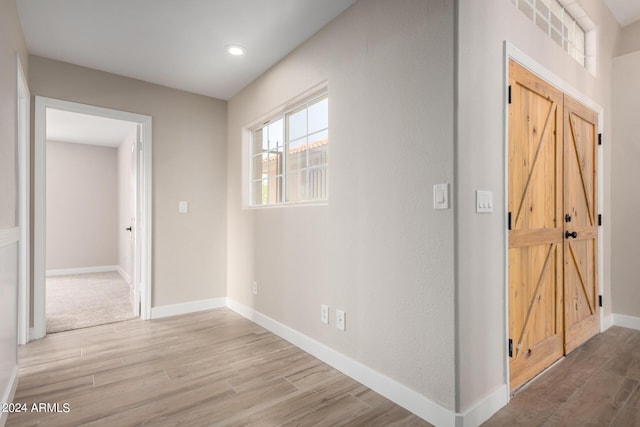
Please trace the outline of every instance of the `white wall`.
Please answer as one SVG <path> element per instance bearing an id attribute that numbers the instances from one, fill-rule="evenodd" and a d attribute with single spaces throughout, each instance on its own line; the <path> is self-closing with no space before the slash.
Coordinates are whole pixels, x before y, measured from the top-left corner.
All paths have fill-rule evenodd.
<path id="1" fill-rule="evenodd" d="M 126 230 L 126 228 L 132 226 L 132 219 L 135 215 L 134 207 L 135 179 L 135 160 L 132 151 L 132 146 L 136 141 L 137 131 L 135 128 L 121 143 L 117 150 L 118 164 L 118 224 L 117 228 L 118 244 L 118 265 L 122 271 L 126 276 L 127 281 L 131 284 L 133 279 L 133 261 L 134 254 L 132 250 L 132 232 Z"/>
<path id="2" fill-rule="evenodd" d="M 640 50 L 614 59 L 613 86 L 613 128 L 616 135 L 612 150 L 612 162 L 615 166 L 612 172 L 612 203 L 613 207 L 611 219 L 612 225 L 612 298 L 614 313 L 640 318 L 640 287 L 637 282 L 640 275 L 637 256 L 637 243 L 640 238 L 640 228 L 635 224 L 640 213 L 640 196 L 637 190 L 637 185 L 640 180 L 640 169 L 637 164 L 640 157 Z"/>
<path id="3" fill-rule="evenodd" d="M 17 364 L 17 317 L 16 313 L 17 301 L 17 246 L 15 242 L 18 236 L 15 228 L 17 224 L 16 215 L 16 131 L 16 54 L 19 55 L 24 71 L 28 72 L 28 59 L 22 31 L 20 27 L 15 0 L 5 0 L 0 3 L 0 235 L 14 237 L 0 240 L 0 312 L 0 398 L 2 403 L 12 398 L 11 391 L 16 384 Z M 7 414 L 1 413 L 0 424 L 4 423 Z"/>
<path id="4" fill-rule="evenodd" d="M 432 210 L 432 185 L 453 180 L 453 34 L 454 10 L 452 1 L 403 0 L 399 1 L 361 0 L 235 97 L 228 102 L 228 296 L 320 342 L 401 383 L 450 411 L 454 407 L 453 210 Z M 327 206 L 243 209 L 243 196 L 243 129 L 277 107 L 326 79 L 329 89 L 330 151 L 330 198 Z M 333 310 L 342 309 L 347 312 L 346 333 L 335 329 Z M 329 327 L 319 322 L 320 303 L 330 305 L 332 317 Z M 253 297 L 250 286 L 255 279 L 259 285 L 259 294 Z"/>
<path id="5" fill-rule="evenodd" d="M 107 73 L 31 55 L 29 73 L 30 89 L 32 94 L 152 116 L 153 120 L 153 256 L 152 307 L 209 299 L 226 296 L 226 243 L 227 229 L 225 199 L 226 193 L 226 102 Z M 190 213 L 178 214 L 179 200 L 189 201 Z"/>
<path id="6" fill-rule="evenodd" d="M 636 21 L 636 22 L 625 27 L 621 30 L 616 50 L 616 56 L 622 56 L 640 50 L 640 21 Z"/>
<path id="7" fill-rule="evenodd" d="M 54 141 L 47 141 L 46 170 L 46 269 L 53 270 L 118 265 L 118 242 L 117 238 L 118 214 L 118 197 L 117 148 Z"/>
<path id="8" fill-rule="evenodd" d="M 617 22 L 601 0 L 583 0 L 577 1 L 598 26 L 597 78 L 591 75 L 571 58 L 507 0 L 459 0 L 458 100 L 457 181 L 456 205 L 457 291 L 458 298 L 457 313 L 457 410 L 463 413 L 506 383 L 505 367 L 506 353 L 505 320 L 505 254 L 504 239 L 506 229 L 504 184 L 505 180 L 504 135 L 504 66 L 503 41 L 508 41 L 604 109 L 604 255 L 604 292 L 605 314 L 611 313 L 611 223 L 606 219 L 611 217 L 611 133 L 611 77 L 612 57 L 619 29 Z M 475 193 L 477 189 L 493 191 L 495 205 L 493 214 L 475 214 Z"/>

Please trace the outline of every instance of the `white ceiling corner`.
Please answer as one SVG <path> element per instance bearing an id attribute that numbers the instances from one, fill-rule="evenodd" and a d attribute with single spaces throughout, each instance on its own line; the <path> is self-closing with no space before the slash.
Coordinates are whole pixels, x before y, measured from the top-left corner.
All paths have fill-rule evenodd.
<path id="1" fill-rule="evenodd" d="M 322 28 L 357 0 L 53 0 L 17 0 L 19 14 L 28 50 L 32 54 L 226 100 L 230 98 Z M 245 57 L 232 57 L 225 52 L 225 45 L 238 44 L 248 48 Z"/>
<path id="2" fill-rule="evenodd" d="M 640 20 L 640 0 L 604 0 L 606 4 L 622 27 L 624 27 Z"/>

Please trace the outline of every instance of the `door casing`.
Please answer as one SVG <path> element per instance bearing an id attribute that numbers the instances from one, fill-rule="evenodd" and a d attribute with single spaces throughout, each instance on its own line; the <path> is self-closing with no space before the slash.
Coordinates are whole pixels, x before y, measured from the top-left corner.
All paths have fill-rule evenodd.
<path id="1" fill-rule="evenodd" d="M 596 102 L 577 90 L 573 86 L 554 74 L 541 64 L 506 40 L 503 45 L 503 157 L 504 161 L 503 180 L 504 187 L 503 192 L 503 204 L 505 208 L 503 212 L 503 257 L 504 261 L 503 282 L 504 299 L 505 303 L 503 312 L 504 320 L 503 327 L 504 341 L 504 381 L 507 386 L 508 394 L 507 400 L 510 395 L 510 375 L 508 349 L 509 329 L 509 311 L 508 298 L 509 294 L 508 229 L 508 160 L 508 135 L 508 113 L 509 60 L 513 60 L 526 68 L 537 76 L 598 114 L 598 130 L 604 134 L 603 108 Z M 598 145 L 597 162 L 598 175 L 597 177 L 598 213 L 602 215 L 603 197 L 603 178 L 605 173 L 603 162 L 603 147 Z M 598 258 L 597 262 L 598 276 L 598 293 L 602 296 L 604 279 L 603 266 L 604 257 L 603 252 L 603 227 L 598 227 Z M 603 317 L 603 309 L 599 306 L 599 331 L 606 329 L 605 325 L 610 325 L 611 319 Z"/>
<path id="2" fill-rule="evenodd" d="M 50 108 L 91 115 L 128 121 L 139 124 L 142 129 L 142 146 L 141 167 L 138 173 L 138 190 L 140 194 L 140 206 L 136 207 L 137 225 L 144 224 L 136 227 L 136 240 L 140 242 L 140 252 L 135 264 L 139 265 L 141 308 L 140 317 L 144 320 L 150 319 L 151 315 L 152 249 L 152 118 L 149 116 L 50 98 L 35 96 L 34 141 L 34 221 L 33 276 L 33 328 L 30 332 L 30 339 L 39 339 L 46 335 L 45 281 L 46 259 L 45 233 L 46 221 L 46 109 Z"/>

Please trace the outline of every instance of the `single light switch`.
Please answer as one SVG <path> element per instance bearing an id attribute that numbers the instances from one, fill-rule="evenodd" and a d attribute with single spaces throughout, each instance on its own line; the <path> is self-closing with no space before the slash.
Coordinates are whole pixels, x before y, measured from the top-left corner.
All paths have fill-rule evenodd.
<path id="1" fill-rule="evenodd" d="M 433 209 L 449 209 L 448 196 L 448 184 L 444 184 L 435 184 L 433 187 Z"/>
<path id="2" fill-rule="evenodd" d="M 493 212 L 493 193 L 490 191 L 484 191 L 476 190 L 476 213 L 488 213 Z"/>
<path id="3" fill-rule="evenodd" d="M 186 201 L 179 201 L 179 213 L 188 213 L 188 202 Z"/>

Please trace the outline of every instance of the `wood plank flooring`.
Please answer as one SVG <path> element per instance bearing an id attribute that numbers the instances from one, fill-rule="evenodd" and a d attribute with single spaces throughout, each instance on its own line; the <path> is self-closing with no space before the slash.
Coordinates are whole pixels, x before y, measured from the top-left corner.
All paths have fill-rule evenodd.
<path id="1" fill-rule="evenodd" d="M 428 423 L 271 333 L 227 309 L 206 312 L 149 321 L 135 320 L 54 334 L 19 348 L 20 365 L 19 382 L 14 403 L 25 403 L 30 410 L 34 403 L 60 404 L 60 412 L 41 411 L 10 414 L 6 426 L 126 426 L 143 424 L 158 426 L 430 426 Z M 70 405 L 65 414 L 63 404 Z"/>
<path id="2" fill-rule="evenodd" d="M 596 336 L 570 354 L 563 360 L 526 386 L 513 397 L 510 402 L 483 425 L 488 427 L 503 426 L 616 426 L 624 427 L 640 426 L 640 331 L 617 327 L 612 327 L 606 331 Z"/>

